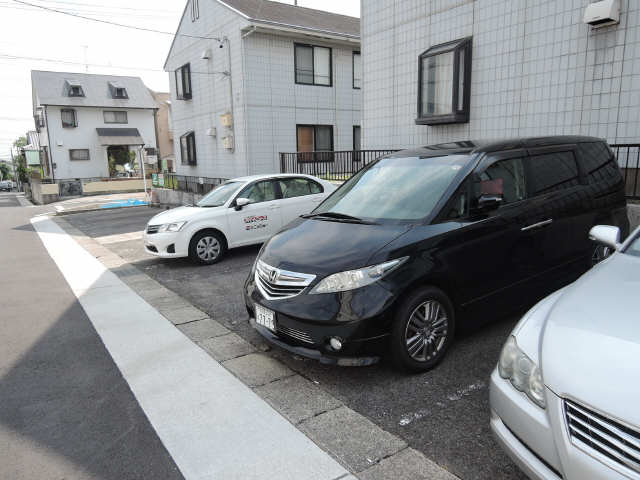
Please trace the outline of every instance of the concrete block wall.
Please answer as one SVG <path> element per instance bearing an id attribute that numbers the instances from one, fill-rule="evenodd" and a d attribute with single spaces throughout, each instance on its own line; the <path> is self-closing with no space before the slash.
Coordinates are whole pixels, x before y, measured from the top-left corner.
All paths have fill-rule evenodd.
<path id="1" fill-rule="evenodd" d="M 361 5 L 362 48 L 364 73 L 362 137 L 364 148 L 401 148 L 458 140 L 558 134 L 583 134 L 606 138 L 611 143 L 640 143 L 640 1 L 621 0 L 622 13 L 620 25 L 593 30 L 582 22 L 585 6 L 592 0 L 368 0 Z M 472 75 L 470 123 L 436 126 L 417 125 L 418 56 L 433 45 L 473 35 Z"/>

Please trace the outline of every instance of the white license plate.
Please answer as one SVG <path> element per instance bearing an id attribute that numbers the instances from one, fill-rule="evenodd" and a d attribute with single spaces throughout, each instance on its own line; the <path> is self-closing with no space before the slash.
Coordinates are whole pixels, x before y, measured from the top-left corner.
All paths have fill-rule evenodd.
<path id="1" fill-rule="evenodd" d="M 260 305 L 256 304 L 255 306 L 256 310 L 256 323 L 265 327 L 272 331 L 276 331 L 275 324 L 275 312 Z"/>

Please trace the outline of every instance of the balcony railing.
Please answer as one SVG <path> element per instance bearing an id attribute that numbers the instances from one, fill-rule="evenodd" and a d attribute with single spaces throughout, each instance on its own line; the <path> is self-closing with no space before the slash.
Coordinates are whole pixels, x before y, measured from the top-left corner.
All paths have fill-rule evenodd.
<path id="1" fill-rule="evenodd" d="M 174 190 L 199 194 L 203 195 L 208 193 L 217 186 L 228 180 L 221 178 L 201 177 L 180 175 L 172 173 L 165 173 L 163 174 L 153 174 L 152 181 L 154 187 L 166 188 Z"/>
<path id="2" fill-rule="evenodd" d="M 324 151 L 310 152 L 280 153 L 281 173 L 299 173 L 313 175 L 323 179 L 343 181 L 348 179 L 360 169 L 382 156 L 398 150 L 387 149 L 389 150 L 374 150 L 340 151 L 330 152 Z"/>
<path id="3" fill-rule="evenodd" d="M 640 144 L 616 144 L 611 146 L 616 156 L 619 165 L 622 171 L 625 182 L 625 192 L 628 199 L 640 199 Z"/>

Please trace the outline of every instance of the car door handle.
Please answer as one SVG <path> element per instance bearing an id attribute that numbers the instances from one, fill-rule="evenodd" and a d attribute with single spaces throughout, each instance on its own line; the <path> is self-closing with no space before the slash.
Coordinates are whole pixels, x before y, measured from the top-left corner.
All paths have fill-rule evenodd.
<path id="1" fill-rule="evenodd" d="M 536 229 L 541 228 L 552 223 L 553 221 L 552 219 L 549 219 L 521 228 L 521 231 L 528 231 Z"/>

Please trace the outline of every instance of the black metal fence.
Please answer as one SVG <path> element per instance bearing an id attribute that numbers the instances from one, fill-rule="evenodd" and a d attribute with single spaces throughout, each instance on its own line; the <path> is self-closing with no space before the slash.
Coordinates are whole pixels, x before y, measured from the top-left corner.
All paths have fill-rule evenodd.
<path id="1" fill-rule="evenodd" d="M 185 192 L 189 192 L 203 195 L 208 193 L 217 186 L 228 180 L 221 178 L 202 177 L 194 176 L 189 176 L 170 173 L 153 174 L 152 179 L 152 183 L 154 187 L 166 188 Z"/>
<path id="2" fill-rule="evenodd" d="M 617 144 L 611 146 L 616 156 L 619 165 L 622 171 L 625 182 L 625 191 L 627 198 L 634 199 L 640 199 L 640 144 Z"/>
<path id="3" fill-rule="evenodd" d="M 313 152 L 280 153 L 281 173 L 299 173 L 312 175 L 329 180 L 346 180 L 363 167 L 382 156 L 398 150 L 361 150 L 357 151 Z"/>

